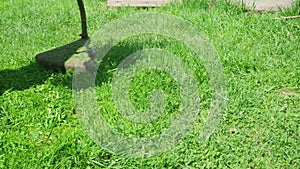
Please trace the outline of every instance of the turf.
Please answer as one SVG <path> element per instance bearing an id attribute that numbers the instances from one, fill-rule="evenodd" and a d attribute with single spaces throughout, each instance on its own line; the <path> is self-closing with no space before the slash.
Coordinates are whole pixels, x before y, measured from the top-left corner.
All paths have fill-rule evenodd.
<path id="1" fill-rule="evenodd" d="M 118 8 L 106 7 L 105 1 L 84 0 L 87 10 L 89 33 L 93 33 L 111 21 L 127 15 L 145 11 L 164 12 L 181 17 L 195 25 L 208 37 L 218 53 L 225 72 L 228 96 L 228 102 L 220 124 L 216 131 L 204 145 L 198 140 L 201 127 L 201 118 L 185 139 L 172 150 L 149 158 L 129 158 L 117 156 L 95 144 L 85 132 L 74 111 L 74 104 L 72 98 L 72 73 L 61 74 L 46 70 L 36 64 L 35 55 L 42 52 L 74 41 L 79 38 L 80 28 L 79 12 L 75 1 L 66 1 L 52 0 L 48 1 L 28 0 L 16 1 L 0 0 L 0 40 L 1 46 L 0 65 L 0 168 L 300 168 L 300 60 L 300 19 L 276 19 L 284 16 L 300 14 L 299 5 L 285 12 L 260 14 L 220 1 L 213 6 L 208 14 L 209 0 L 193 1 L 186 1 L 181 5 L 175 5 L 158 8 Z M 114 126 L 127 135 L 150 137 L 159 133 L 168 126 L 168 114 L 176 113 L 179 102 L 178 89 L 170 76 L 160 72 L 143 72 L 136 77 L 131 88 L 131 100 L 138 110 L 142 110 L 150 106 L 146 97 L 154 86 L 165 90 L 168 96 L 168 103 L 166 112 L 160 120 L 150 125 L 137 125 L 118 117 L 117 111 L 112 102 L 110 87 L 113 73 L 122 57 L 114 57 L 121 49 L 123 56 L 147 45 L 151 47 L 156 46 L 156 41 L 151 41 L 148 36 L 143 44 L 143 38 L 133 38 L 114 48 L 99 69 L 97 83 L 97 97 L 99 105 L 106 110 L 105 118 Z M 163 48 L 180 55 L 193 70 L 198 82 L 202 100 L 201 111 L 206 112 L 210 99 L 210 89 L 207 75 L 202 64 L 190 58 L 193 54 L 184 46 L 166 39 Z"/>

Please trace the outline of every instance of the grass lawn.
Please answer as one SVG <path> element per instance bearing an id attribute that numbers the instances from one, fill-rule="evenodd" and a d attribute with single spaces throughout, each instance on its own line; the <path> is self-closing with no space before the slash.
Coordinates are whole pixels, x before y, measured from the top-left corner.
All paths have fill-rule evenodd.
<path id="1" fill-rule="evenodd" d="M 183 18 L 196 26 L 207 37 L 215 48 L 223 65 L 227 83 L 228 100 L 223 117 L 217 129 L 205 144 L 199 141 L 202 124 L 201 118 L 209 110 L 210 94 L 209 79 L 201 62 L 192 60 L 193 54 L 184 45 L 166 39 L 163 48 L 181 56 L 192 70 L 199 84 L 201 102 L 199 120 L 183 141 L 170 151 L 147 158 L 130 158 L 117 156 L 102 148 L 92 141 L 85 132 L 74 111 L 74 105 L 72 97 L 72 73 L 61 74 L 46 70 L 36 64 L 35 55 L 46 50 L 67 44 L 78 39 L 80 31 L 80 19 L 76 1 L 46 0 L 24 0 L 20 1 L 0 0 L 0 48 L 0 168 L 295 168 L 299 168 L 300 164 L 300 25 L 300 19 L 275 19 L 283 16 L 298 15 L 300 11 L 299 7 L 285 12 L 260 14 L 226 4 L 222 1 L 217 2 L 208 14 L 209 0 L 189 0 L 182 4 L 159 8 L 118 8 L 106 7 L 106 0 L 84 0 L 87 12 L 89 33 L 93 33 L 111 21 L 134 13 L 146 11 L 169 13 Z M 160 72 L 143 72 L 132 81 L 131 96 L 137 109 L 143 109 L 150 106 L 146 96 L 154 86 L 166 90 L 168 101 L 167 110 L 155 125 L 147 125 L 133 124 L 120 117 L 113 104 L 110 90 L 111 82 L 116 65 L 121 61 L 112 51 L 111 56 L 105 59 L 103 68 L 99 68 L 96 91 L 99 106 L 106 110 L 104 116 L 111 124 L 127 135 L 139 137 L 148 137 L 158 134 L 170 125 L 168 115 L 178 113 L 176 109 L 180 101 L 178 90 L 171 77 Z M 121 45 L 122 55 L 131 54 L 131 50 L 156 46 L 157 39 L 150 36 L 145 38 L 135 37 Z M 126 50 L 127 44 L 137 47 Z M 120 52 L 117 46 L 115 51 Z"/>

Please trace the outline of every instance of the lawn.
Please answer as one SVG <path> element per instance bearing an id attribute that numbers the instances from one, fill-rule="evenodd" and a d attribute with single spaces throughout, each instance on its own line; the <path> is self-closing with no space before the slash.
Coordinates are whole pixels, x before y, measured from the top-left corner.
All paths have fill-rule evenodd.
<path id="1" fill-rule="evenodd" d="M 120 117 L 112 100 L 111 87 L 116 67 L 125 56 L 139 49 L 157 47 L 179 55 L 193 72 L 199 86 L 199 93 L 201 100 L 199 118 L 193 128 L 179 144 L 169 151 L 146 158 L 134 158 L 119 156 L 94 143 L 84 130 L 75 111 L 72 93 L 72 73 L 63 74 L 44 69 L 36 64 L 35 57 L 38 53 L 61 46 L 79 39 L 80 27 L 79 11 L 75 1 L 47 0 L 49 1 L 31 0 L 14 1 L 10 0 L 0 0 L 0 42 L 1 46 L 0 65 L 0 168 L 295 168 L 299 168 L 300 162 L 300 19 L 277 19 L 283 16 L 298 15 L 300 11 L 299 4 L 294 9 L 278 13 L 255 13 L 218 0 L 208 14 L 209 0 L 194 0 L 186 1 L 181 5 L 175 5 L 158 8 L 119 8 L 107 7 L 105 1 L 84 0 L 87 12 L 89 33 L 92 34 L 112 21 L 135 13 L 148 11 L 169 13 L 182 18 L 196 26 L 209 40 L 214 47 L 224 68 L 228 97 L 226 107 L 219 125 L 205 143 L 199 139 L 211 100 L 209 77 L 203 65 L 185 45 L 171 39 L 147 35 L 140 37 L 133 37 L 117 45 L 104 59 L 98 71 L 96 83 L 97 104 L 104 113 L 103 117 L 119 131 L 130 137 L 150 137 L 159 134 L 170 125 L 170 116 L 177 117 L 180 100 L 178 87 L 170 75 L 159 71 L 143 71 L 130 83 L 130 99 L 139 111 L 150 107 L 147 96 L 153 89 L 160 88 L 165 92 L 168 103 L 162 117 L 153 123 L 137 124 Z"/>

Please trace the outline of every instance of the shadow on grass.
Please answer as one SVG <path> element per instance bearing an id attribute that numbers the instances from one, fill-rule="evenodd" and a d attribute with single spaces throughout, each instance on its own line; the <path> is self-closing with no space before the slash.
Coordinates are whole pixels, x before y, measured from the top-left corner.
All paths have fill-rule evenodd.
<path id="1" fill-rule="evenodd" d="M 0 97 L 5 91 L 16 90 L 24 90 L 29 88 L 34 85 L 42 84 L 52 73 L 51 71 L 48 71 L 42 68 L 34 62 L 24 67 L 15 70 L 9 69 L 1 70 L 0 73 Z"/>
<path id="2" fill-rule="evenodd" d="M 36 57 L 37 63 L 33 62 L 28 65 L 15 70 L 13 69 L 6 69 L 0 71 L 0 97 L 4 92 L 14 90 L 24 90 L 29 88 L 33 86 L 42 84 L 55 72 L 65 73 L 64 62 L 71 56 L 77 53 L 77 50 L 81 47 L 86 43 L 87 39 L 81 39 L 71 43 L 39 54 Z M 123 43 L 113 47 L 107 54 L 103 59 L 100 64 L 97 73 L 96 82 L 96 86 L 100 86 L 104 82 L 108 82 L 112 79 L 114 71 L 113 70 L 118 67 L 122 60 L 128 56 L 136 51 L 143 49 L 143 45 L 138 44 L 134 43 Z M 71 87 L 72 83 L 72 79 L 68 77 L 65 82 L 58 79 L 53 81 L 54 85 L 65 85 Z M 161 47 L 167 44 L 160 44 Z"/>
<path id="3" fill-rule="evenodd" d="M 29 88 L 32 86 L 42 84 L 55 72 L 65 73 L 64 62 L 74 54 L 76 54 L 77 50 L 84 45 L 87 39 L 80 39 L 63 46 L 38 54 L 36 58 L 37 63 L 33 62 L 28 65 L 15 70 L 16 69 L 6 69 L 0 71 L 0 97 L 5 91 L 16 90 L 24 90 Z M 71 84 L 69 83 L 63 83 L 66 84 Z M 41 66 L 37 65 L 40 64 Z"/>
<path id="4" fill-rule="evenodd" d="M 114 70 L 116 70 L 119 65 L 125 58 L 134 53 L 138 51 L 146 49 L 145 48 L 145 44 L 149 45 L 149 44 L 153 45 L 152 48 L 164 48 L 168 46 L 172 45 L 171 42 L 163 41 L 159 42 L 155 42 L 150 40 L 145 40 L 147 41 L 142 41 L 130 42 L 126 41 L 117 45 L 113 46 L 110 50 L 105 56 L 99 65 L 96 78 L 96 86 L 100 86 L 102 82 L 109 82 L 111 81 L 113 76 Z"/>

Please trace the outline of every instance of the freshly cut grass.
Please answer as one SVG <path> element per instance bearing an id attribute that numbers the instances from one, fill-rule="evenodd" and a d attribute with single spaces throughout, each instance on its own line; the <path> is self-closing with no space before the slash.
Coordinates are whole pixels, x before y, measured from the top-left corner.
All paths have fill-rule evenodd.
<path id="1" fill-rule="evenodd" d="M 123 158 L 106 151 L 94 143 L 83 130 L 74 111 L 72 96 L 72 74 L 60 74 L 46 70 L 36 65 L 35 54 L 72 42 L 79 38 L 80 28 L 79 12 L 75 1 L 62 1 L 56 0 L 46 1 L 30 0 L 14 1 L 0 0 L 0 42 L 1 46 L 0 65 L 0 168 L 192 168 L 298 168 L 300 164 L 300 56 L 300 19 L 275 19 L 281 16 L 299 15 L 299 4 L 287 12 L 259 14 L 220 1 L 207 13 L 209 0 L 193 1 L 184 1 L 182 5 L 175 5 L 158 8 L 108 8 L 105 1 L 84 0 L 87 8 L 89 32 L 92 33 L 111 21 L 134 13 L 148 11 L 169 13 L 183 18 L 195 25 L 208 37 L 215 48 L 224 67 L 229 98 L 221 123 L 216 131 L 204 145 L 199 140 L 202 123 L 201 118 L 185 139 L 175 148 L 168 152 L 144 159 Z M 140 39 L 132 39 L 111 51 L 111 56 L 103 60 L 103 67 L 99 68 L 96 91 L 99 105 L 107 109 L 107 119 L 112 121 L 112 125 L 117 126 L 112 115 L 117 113 L 111 100 L 110 85 L 114 71 L 121 58 L 116 56 L 119 50 L 129 53 L 131 49 L 126 49 L 126 45 L 138 45 Z M 145 96 L 152 85 L 139 85 L 150 81 L 168 91 L 170 104 L 164 120 L 168 119 L 168 113 L 176 113 L 176 108 L 179 101 L 176 89 L 172 90 L 172 78 L 164 74 L 143 72 L 134 79 L 131 95 L 135 105 L 140 109 L 147 108 L 148 101 Z M 180 55 L 193 70 L 198 81 L 202 104 L 201 110 L 205 115 L 210 102 L 210 88 L 205 70 L 200 62 L 191 60 L 192 53 L 183 45 L 179 43 L 172 45 L 165 45 L 164 49 Z M 122 129 L 125 134 L 139 136 L 153 135 L 159 133 L 162 125 L 145 130 L 135 131 L 124 119 L 117 118 L 125 124 Z M 149 47 L 155 46 L 155 40 L 145 44 Z"/>

